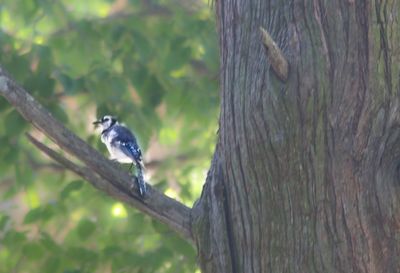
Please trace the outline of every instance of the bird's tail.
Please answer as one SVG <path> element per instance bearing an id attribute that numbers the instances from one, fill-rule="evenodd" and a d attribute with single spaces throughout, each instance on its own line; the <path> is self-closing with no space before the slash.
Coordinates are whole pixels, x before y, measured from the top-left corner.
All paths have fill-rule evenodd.
<path id="1" fill-rule="evenodd" d="M 146 184 L 143 177 L 143 170 L 141 166 L 139 165 L 137 168 L 137 180 L 139 191 L 140 196 L 143 197 L 146 193 Z"/>
<path id="2" fill-rule="evenodd" d="M 146 169 L 144 164 L 142 160 L 141 160 L 137 162 L 137 165 L 139 165 L 138 169 L 139 168 L 143 171 L 147 170 Z"/>

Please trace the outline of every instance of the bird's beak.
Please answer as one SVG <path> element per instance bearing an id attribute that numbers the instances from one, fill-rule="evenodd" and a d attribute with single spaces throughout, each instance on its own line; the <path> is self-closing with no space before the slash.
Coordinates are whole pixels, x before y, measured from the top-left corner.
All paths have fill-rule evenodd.
<path id="1" fill-rule="evenodd" d="M 101 121 L 99 120 L 97 120 L 93 122 L 93 126 L 94 124 L 96 128 L 100 123 L 101 125 Z"/>

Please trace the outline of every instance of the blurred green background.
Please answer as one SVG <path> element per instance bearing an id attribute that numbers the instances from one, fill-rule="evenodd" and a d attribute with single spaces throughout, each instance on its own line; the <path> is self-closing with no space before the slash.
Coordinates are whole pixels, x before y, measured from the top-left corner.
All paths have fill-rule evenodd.
<path id="1" fill-rule="evenodd" d="M 105 114 L 113 114 L 135 131 L 144 152 L 148 180 L 158 189 L 190 206 L 199 197 L 214 148 L 218 118 L 218 53 L 214 12 L 206 0 L 29 0 L 0 0 L 0 64 L 57 118 L 78 135 L 107 155 L 106 150 L 90 122 Z M 0 273 L 21 272 L 77 273 L 82 272 L 198 272 L 195 250 L 165 227 L 132 208 L 113 200 L 41 154 L 27 140 L 23 133 L 30 132 L 48 144 L 52 144 L 20 117 L 4 99 L 0 98 L 0 259 Z"/>

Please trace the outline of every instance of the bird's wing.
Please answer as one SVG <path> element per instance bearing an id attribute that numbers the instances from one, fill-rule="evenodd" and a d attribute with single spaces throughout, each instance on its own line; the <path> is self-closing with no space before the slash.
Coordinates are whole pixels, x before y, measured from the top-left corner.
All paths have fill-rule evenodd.
<path id="1" fill-rule="evenodd" d="M 125 127 L 121 126 L 117 126 L 119 127 L 115 128 L 117 137 L 115 137 L 112 141 L 112 145 L 116 146 L 127 156 L 142 166 L 143 166 L 142 159 L 142 153 L 140 148 L 137 143 L 136 139 L 129 129 Z"/>
<path id="2" fill-rule="evenodd" d="M 112 140 L 114 141 L 118 140 L 126 142 L 132 142 L 136 143 L 136 139 L 132 132 L 126 127 L 121 125 L 115 125 L 113 128 L 114 136 L 116 137 Z"/>
<path id="3" fill-rule="evenodd" d="M 141 151 L 137 144 L 132 142 L 128 142 L 120 141 L 119 144 L 120 144 L 120 148 L 122 152 L 133 160 L 138 163 L 141 163 L 142 159 L 142 156 Z"/>

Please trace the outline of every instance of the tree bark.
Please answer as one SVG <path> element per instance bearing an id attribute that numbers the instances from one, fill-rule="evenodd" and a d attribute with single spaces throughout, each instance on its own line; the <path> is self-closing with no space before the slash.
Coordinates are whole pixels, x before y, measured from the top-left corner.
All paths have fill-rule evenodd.
<path id="1" fill-rule="evenodd" d="M 203 272 L 396 272 L 400 272 L 400 198 L 399 173 L 400 138 L 399 113 L 399 19 L 400 1 L 318 0 L 217 0 L 216 4 L 220 39 L 221 79 L 221 106 L 219 138 L 212 166 L 201 198 L 193 210 L 193 229 L 199 252 L 199 259 Z M 270 68 L 270 62 L 263 46 L 260 27 L 266 29 L 284 54 L 290 66 L 287 83 L 281 82 Z"/>

